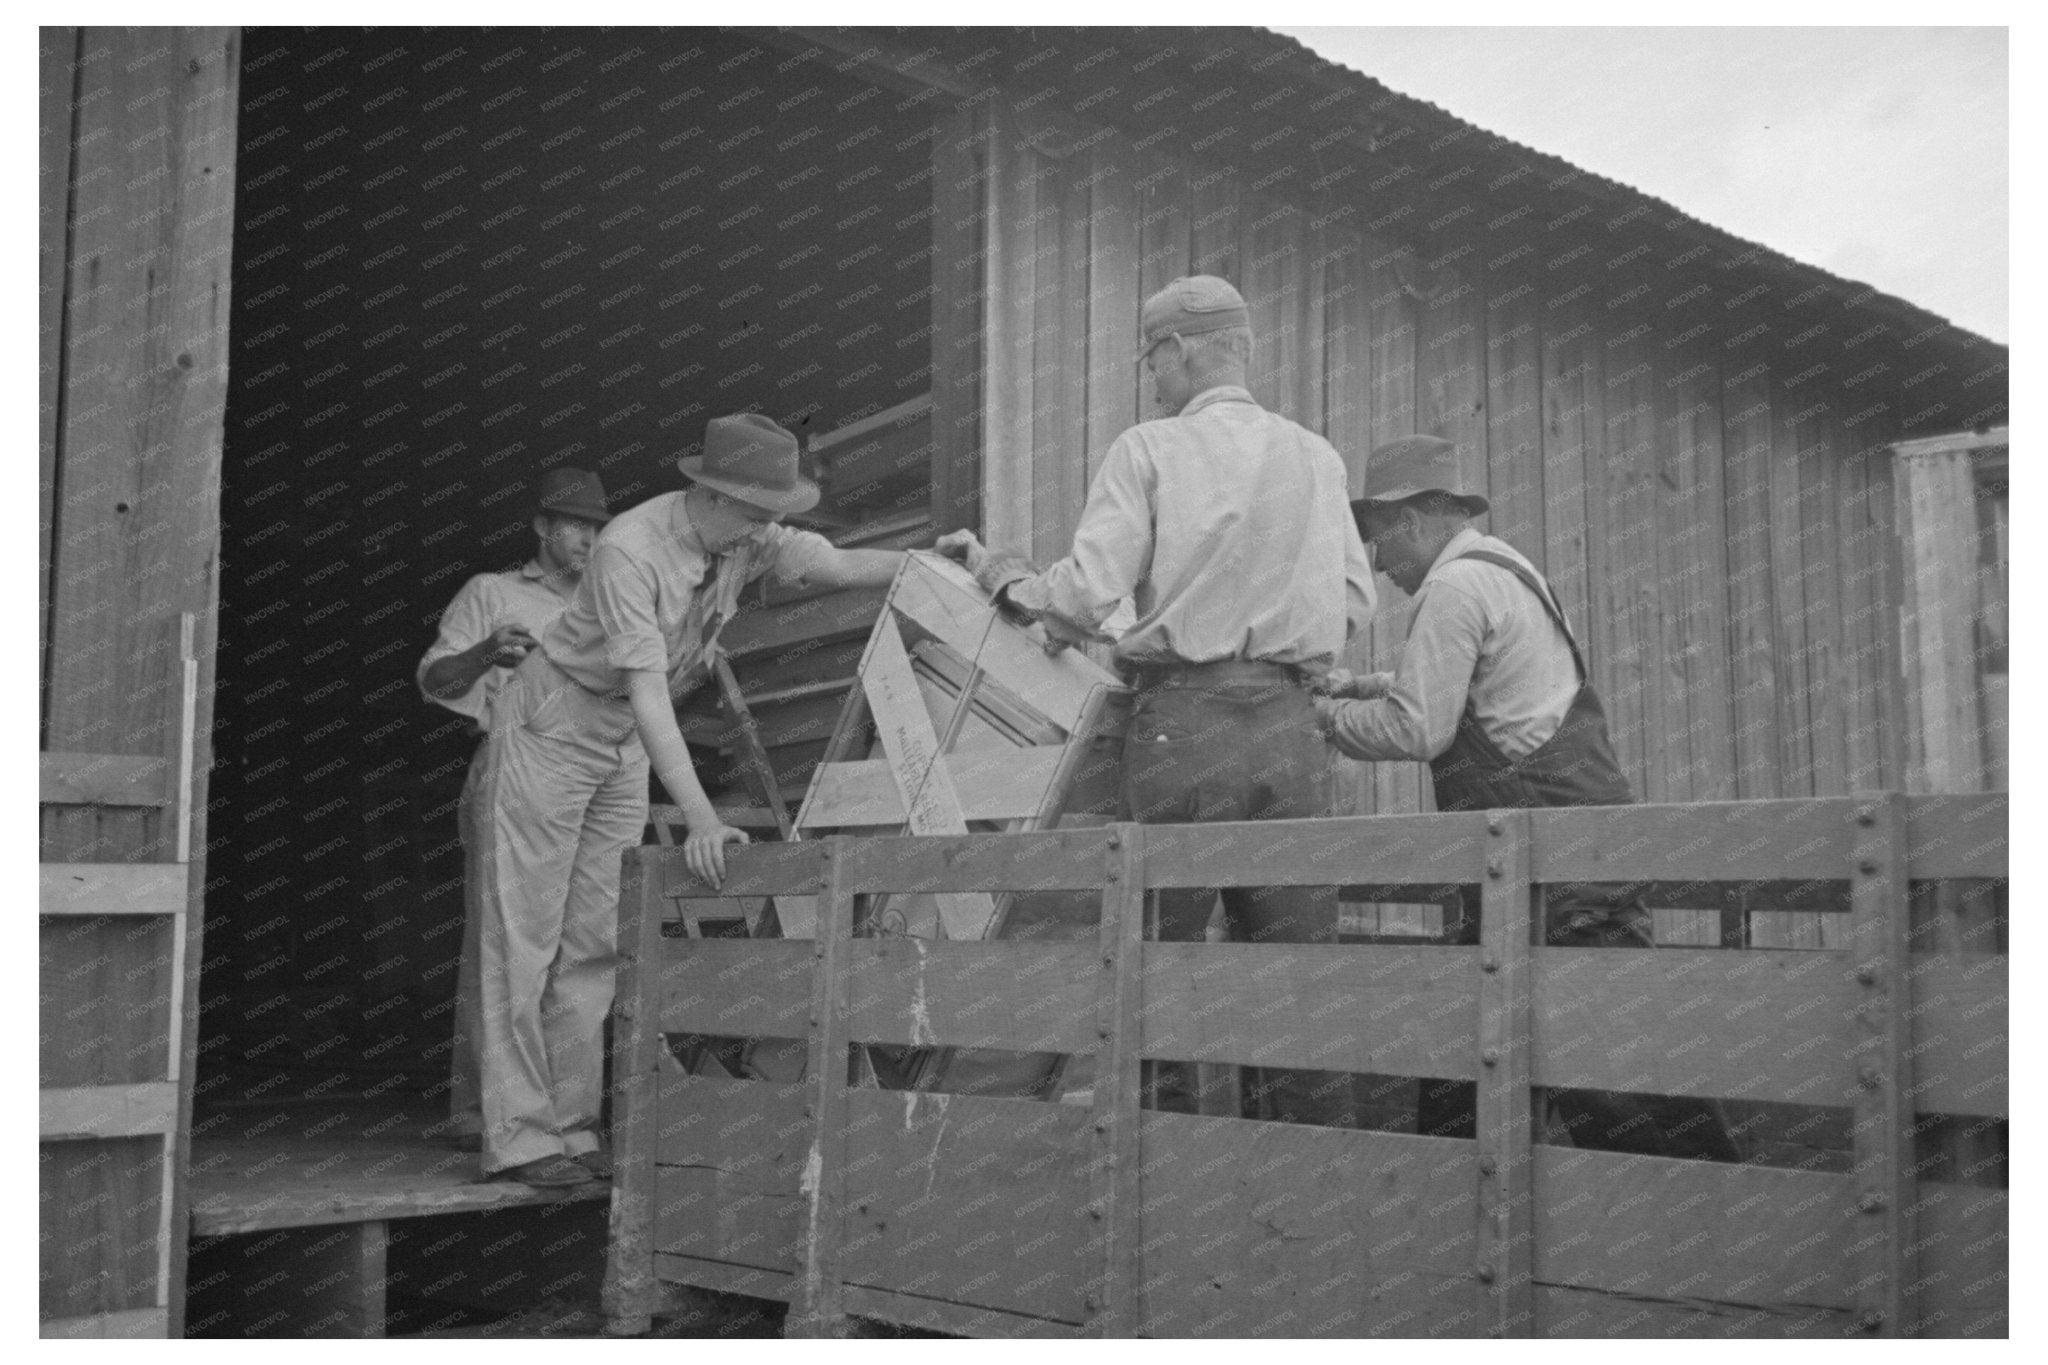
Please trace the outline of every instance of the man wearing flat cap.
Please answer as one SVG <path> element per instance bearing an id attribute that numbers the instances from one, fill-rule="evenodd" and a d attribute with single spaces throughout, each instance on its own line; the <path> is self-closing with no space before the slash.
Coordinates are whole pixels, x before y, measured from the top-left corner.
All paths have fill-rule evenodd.
<path id="1" fill-rule="evenodd" d="M 1467 487 L 1452 442 L 1418 434 L 1376 448 L 1368 458 L 1365 495 L 1351 505 L 1379 570 L 1415 599 L 1414 615 L 1396 672 L 1330 679 L 1333 697 L 1317 700 L 1318 719 L 1336 749 L 1355 759 L 1428 762 L 1438 811 L 1625 804 L 1635 799 L 1618 765 L 1582 650 L 1542 576 L 1522 553 L 1468 524 L 1490 508 L 1487 498 Z M 1578 1145 L 1610 1150 L 1725 1160 L 1739 1159 L 1716 1104 L 1693 1099 L 1638 1099 L 1608 1092 L 1559 1090 L 1552 1097 Z M 1547 895 L 1545 941 L 1552 946 L 1652 947 L 1650 914 L 1627 890 L 1602 895 L 1589 888 L 1555 888 Z M 1424 1083 L 1417 1130 L 1447 1136 L 1473 1137 L 1475 1092 L 1470 1082 Z M 1469 896 L 1447 925 L 1452 942 L 1478 943 L 1477 898 Z"/>
<path id="2" fill-rule="evenodd" d="M 1001 607 L 1062 637 L 1092 637 L 1120 599 L 1132 598 L 1137 621 L 1116 643 L 1116 661 L 1137 692 L 1123 757 L 1122 800 L 1127 818 L 1155 824 L 1300 818 L 1328 814 L 1327 757 L 1305 686 L 1329 672 L 1350 637 L 1369 620 L 1376 599 L 1371 572 L 1346 502 L 1346 469 L 1336 451 L 1319 436 L 1259 406 L 1245 385 L 1252 339 L 1246 302 L 1231 284 L 1214 276 L 1179 278 L 1144 303 L 1140 353 L 1161 418 L 1127 429 L 1110 447 L 1086 499 L 1070 555 L 1040 572 L 1016 558 L 991 555 L 966 531 L 941 539 L 940 548 L 962 556 Z M 1335 942 L 1335 888 L 1229 888 L 1221 894 L 1233 938 L 1249 942 Z M 1318 1073 L 1299 1072 L 1258 1081 L 1276 1118 L 1342 1124 L 1349 1090 Z M 1158 893 L 1159 938 L 1200 942 L 1216 897 L 1213 890 Z"/>
<path id="3" fill-rule="evenodd" d="M 576 468 L 556 468 L 544 474 L 531 519 L 538 546 L 534 557 L 517 569 L 471 577 L 442 612 L 436 640 L 420 661 L 415 675 L 423 698 L 471 720 L 473 738 L 489 734 L 492 705 L 507 679 L 571 599 L 582 576 L 596 531 L 610 518 L 598 475 Z M 478 985 L 481 877 L 475 861 L 482 844 L 477 822 L 488 812 L 478 801 L 485 767 L 480 743 L 458 800 L 458 833 L 464 853 L 464 928 L 459 960 L 450 1064 L 450 1135 L 462 1150 L 480 1150 L 482 1121 L 479 1063 Z"/>
<path id="4" fill-rule="evenodd" d="M 678 461 L 691 486 L 654 497 L 614 517 L 600 533 L 576 595 L 520 666 L 497 706 L 484 793 L 490 813 L 483 866 L 486 895 L 482 955 L 485 1170 L 542 1187 L 608 1177 L 611 1165 L 596 1132 L 601 1088 L 601 1026 L 613 996 L 619 859 L 647 822 L 649 766 L 687 821 L 685 858 L 692 871 L 715 886 L 723 879 L 724 847 L 747 836 L 721 822 L 695 773 L 675 718 L 674 703 L 708 678 L 718 635 L 747 583 L 764 576 L 825 587 L 886 585 L 902 562 L 900 551 L 840 550 L 816 534 L 782 526 L 782 517 L 815 506 L 821 490 L 800 474 L 796 437 L 763 415 L 742 413 L 709 422 L 702 455 Z"/>

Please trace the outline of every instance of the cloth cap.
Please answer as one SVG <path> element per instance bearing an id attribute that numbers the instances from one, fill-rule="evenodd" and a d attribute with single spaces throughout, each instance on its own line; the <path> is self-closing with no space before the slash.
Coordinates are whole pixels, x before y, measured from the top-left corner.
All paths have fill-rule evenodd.
<path id="1" fill-rule="evenodd" d="M 1468 491 L 1461 471 L 1454 442 L 1437 437 L 1419 434 L 1403 437 L 1373 449 L 1367 459 L 1364 494 L 1350 503 L 1354 513 L 1361 513 L 1368 503 L 1394 503 L 1428 492 L 1443 492 L 1457 499 L 1473 517 L 1485 513 L 1490 505 L 1486 496 Z"/>
<path id="2" fill-rule="evenodd" d="M 601 525 L 609 521 L 611 514 L 605 509 L 605 493 L 598 475 L 588 470 L 564 467 L 546 471 L 542 478 L 534 509 L 536 516 L 561 516 L 574 517 Z"/>
<path id="3" fill-rule="evenodd" d="M 1161 342 L 1172 335 L 1189 336 L 1236 327 L 1250 328 L 1248 305 L 1238 290 L 1227 281 L 1216 276 L 1200 275 L 1178 278 L 1146 300 L 1141 313 L 1142 348 L 1133 359 L 1140 362 Z"/>
<path id="4" fill-rule="evenodd" d="M 755 412 L 712 418 L 707 425 L 703 456 L 679 458 L 678 469 L 691 480 L 744 502 L 782 514 L 801 512 L 814 507 L 821 497 L 820 486 L 800 473 L 798 438 L 771 419 Z"/>

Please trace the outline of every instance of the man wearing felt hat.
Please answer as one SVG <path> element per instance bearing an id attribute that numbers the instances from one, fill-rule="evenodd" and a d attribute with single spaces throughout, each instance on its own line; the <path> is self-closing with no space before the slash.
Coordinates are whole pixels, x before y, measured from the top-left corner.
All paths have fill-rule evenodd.
<path id="1" fill-rule="evenodd" d="M 420 661 L 415 676 L 423 698 L 470 719 L 472 736 L 486 736 L 491 728 L 491 706 L 512 672 L 537 643 L 537 637 L 565 608 L 581 580 L 595 533 L 610 519 L 601 482 L 594 472 L 560 467 L 543 475 L 531 516 L 538 549 L 520 568 L 471 577 L 442 612 L 436 639 Z M 483 745 L 478 745 L 457 804 L 458 832 L 465 859 L 464 931 L 459 960 L 450 1064 L 450 1135 L 463 1150 L 480 1150 L 482 1129 L 478 968 L 482 880 L 476 861 L 482 842 L 478 823 L 488 811 L 479 800 L 485 769 Z"/>
<path id="2" fill-rule="evenodd" d="M 1319 722 L 1338 750 L 1354 759 L 1427 761 L 1438 811 L 1627 804 L 1635 798 L 1618 765 L 1582 649 L 1542 575 L 1520 551 L 1468 524 L 1490 509 L 1487 498 L 1467 484 L 1451 441 L 1415 434 L 1377 448 L 1368 458 L 1365 493 L 1351 505 L 1379 570 L 1416 599 L 1410 630 L 1395 672 L 1326 680 L 1333 697 L 1316 701 Z M 1717 1105 L 1696 1099 L 1638 1099 L 1608 1092 L 1559 1090 L 1552 1097 L 1578 1145 L 1612 1150 L 1727 1160 L 1739 1159 Z M 1553 946 L 1652 947 L 1650 914 L 1627 889 L 1555 888 L 1546 896 L 1546 941 Z M 1424 1083 L 1418 1131 L 1473 1137 L 1475 1093 L 1470 1082 Z M 1478 899 L 1469 895 L 1447 926 L 1453 942 L 1478 943 Z"/>
<path id="3" fill-rule="evenodd" d="M 903 560 L 900 551 L 839 550 L 821 536 L 781 525 L 781 518 L 815 506 L 821 490 L 800 473 L 797 438 L 764 415 L 740 414 L 710 421 L 702 454 L 678 461 L 690 487 L 654 497 L 612 518 L 598 536 L 576 594 L 519 667 L 497 707 L 487 768 L 482 961 L 485 1171 L 545 1187 L 610 1175 L 596 1128 L 601 1090 L 601 1025 L 613 997 L 619 858 L 646 825 L 649 765 L 687 820 L 686 860 L 691 870 L 715 886 L 723 879 L 724 847 L 747 837 L 721 821 L 697 778 L 676 721 L 673 703 L 707 679 L 718 635 L 747 583 L 771 573 L 783 581 L 829 587 L 887 585 Z"/>
<path id="4" fill-rule="evenodd" d="M 1160 824 L 1296 818 L 1328 814 L 1328 760 L 1305 685 L 1326 673 L 1375 606 L 1371 572 L 1346 502 L 1347 474 L 1340 456 L 1323 438 L 1258 405 L 1245 385 L 1253 340 L 1246 302 L 1234 286 L 1215 276 L 1176 279 L 1142 305 L 1140 352 L 1160 418 L 1131 427 L 1111 443 L 1085 502 L 1070 555 L 1041 571 L 1015 557 L 991 555 L 966 531 L 941 539 L 939 548 L 961 556 L 1002 607 L 1064 638 L 1092 638 L 1120 599 L 1132 598 L 1137 621 L 1116 643 L 1116 659 L 1137 693 L 1123 754 L 1122 799 L 1127 818 Z M 1337 920 L 1335 888 L 1230 888 L 1221 894 L 1232 937 L 1249 942 L 1335 942 Z M 1302 1071 L 1257 1081 L 1272 1117 L 1344 1124 L 1350 1096 L 1341 1079 Z M 1201 941 L 1217 894 L 1189 889 L 1158 894 L 1160 938 Z"/>

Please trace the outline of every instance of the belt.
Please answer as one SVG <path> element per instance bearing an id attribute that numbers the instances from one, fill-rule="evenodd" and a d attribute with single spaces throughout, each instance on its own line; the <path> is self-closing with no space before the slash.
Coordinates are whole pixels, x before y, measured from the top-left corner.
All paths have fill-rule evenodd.
<path id="1" fill-rule="evenodd" d="M 1203 663 L 1180 662 L 1127 664 L 1124 671 L 1127 683 L 1140 689 L 1180 685 L 1274 684 L 1297 684 L 1304 674 L 1296 665 L 1268 661 L 1228 659 Z"/>

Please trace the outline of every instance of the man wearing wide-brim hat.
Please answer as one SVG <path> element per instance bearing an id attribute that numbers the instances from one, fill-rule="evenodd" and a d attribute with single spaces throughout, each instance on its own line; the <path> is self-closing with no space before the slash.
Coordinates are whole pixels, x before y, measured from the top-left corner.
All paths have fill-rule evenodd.
<path id="1" fill-rule="evenodd" d="M 423 698 L 469 719 L 475 736 L 488 736 L 494 700 L 546 628 L 565 610 L 581 579 L 596 532 L 610 519 L 601 482 L 594 472 L 564 466 L 544 473 L 531 515 L 537 553 L 519 568 L 471 577 L 442 611 L 436 639 L 417 665 L 416 676 Z M 479 1150 L 482 1131 L 479 981 L 482 879 L 476 861 L 483 844 L 479 823 L 488 812 L 479 799 L 486 768 L 484 745 L 478 744 L 457 805 L 458 835 L 464 851 L 464 929 L 459 958 L 450 1062 L 449 1135 L 464 1150 Z"/>
<path id="2" fill-rule="evenodd" d="M 703 792 L 675 718 L 674 703 L 707 679 L 718 635 L 747 583 L 764 576 L 829 588 L 887 584 L 903 560 L 900 551 L 840 550 L 818 535 L 780 525 L 782 517 L 814 507 L 821 490 L 800 473 L 797 438 L 764 415 L 740 414 L 710 421 L 702 454 L 678 461 L 691 486 L 654 497 L 614 517 L 599 535 L 577 593 L 519 668 L 497 705 L 486 783 L 489 810 L 482 959 L 485 1170 L 539 1186 L 569 1184 L 610 1173 L 596 1130 L 601 1089 L 601 1025 L 613 995 L 619 858 L 646 825 L 649 765 L 687 820 L 685 858 L 692 871 L 715 886 L 723 879 L 724 847 L 747 836 L 724 824 Z"/>
<path id="3" fill-rule="evenodd" d="M 1132 598 L 1137 620 L 1116 643 L 1116 661 L 1136 691 L 1121 766 L 1125 817 L 1152 824 L 1303 818 L 1328 814 L 1328 754 L 1316 730 L 1307 685 L 1327 672 L 1375 606 L 1371 572 L 1346 504 L 1346 466 L 1327 440 L 1256 403 L 1246 384 L 1253 339 L 1246 300 L 1218 276 L 1192 276 L 1174 280 L 1142 305 L 1139 352 L 1161 417 L 1127 429 L 1110 445 L 1089 491 L 1069 555 L 1041 571 L 1017 559 L 989 555 L 969 533 L 943 538 L 939 547 L 963 556 L 1000 605 L 1055 632 L 1084 637 L 1096 632 L 1122 598 Z M 1331 943 L 1337 938 L 1335 887 L 1231 888 L 1220 893 L 1232 937 L 1258 943 Z M 1259 1078 L 1252 1091 L 1258 1114 L 1308 1123 L 1348 1123 L 1350 1089 L 1341 1077 L 1295 1072 Z M 1158 893 L 1159 938 L 1201 942 L 1218 894 L 1191 888 Z M 1175 1063 L 1146 1063 L 1155 1082 L 1171 1087 Z"/>
<path id="4" fill-rule="evenodd" d="M 1453 442 L 1414 434 L 1379 447 L 1368 458 L 1364 495 L 1351 505 L 1380 570 L 1417 600 L 1396 672 L 1330 680 L 1336 697 L 1316 702 L 1319 720 L 1337 750 L 1355 759 L 1428 762 L 1438 811 L 1627 804 L 1635 797 L 1617 762 L 1583 651 L 1541 573 L 1519 550 L 1469 525 L 1491 505 L 1463 474 Z M 1716 1105 L 1696 1099 L 1637 1099 L 1607 1092 L 1560 1090 L 1553 1097 L 1578 1146 L 1731 1161 L 1738 1157 Z M 1546 942 L 1554 946 L 1652 947 L 1649 912 L 1628 894 L 1596 896 L 1583 888 L 1546 897 Z M 1472 1137 L 1475 1095 L 1471 1083 L 1425 1083 L 1417 1111 L 1420 1132 Z M 1469 897 L 1447 927 L 1453 942 L 1479 942 L 1477 898 Z"/>

